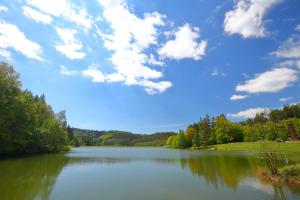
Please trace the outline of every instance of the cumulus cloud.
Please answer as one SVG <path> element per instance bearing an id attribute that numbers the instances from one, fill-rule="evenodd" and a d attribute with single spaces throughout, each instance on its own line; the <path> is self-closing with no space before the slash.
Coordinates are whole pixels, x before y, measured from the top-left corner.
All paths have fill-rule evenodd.
<path id="1" fill-rule="evenodd" d="M 170 34 L 176 37 L 172 40 L 167 41 L 163 46 L 163 47 L 158 50 L 158 54 L 162 57 L 164 58 L 168 58 L 172 59 L 179 60 L 187 58 L 191 58 L 195 60 L 200 60 L 205 54 L 206 47 L 207 45 L 207 41 L 203 40 L 199 42 L 197 42 L 200 36 L 199 29 L 194 27 L 190 27 L 192 26 L 188 24 L 186 24 L 181 27 L 179 27 L 177 31 L 173 33 Z"/>
<path id="2" fill-rule="evenodd" d="M 232 95 L 230 98 L 230 100 L 241 100 L 246 98 L 250 96 L 248 95 Z"/>
<path id="3" fill-rule="evenodd" d="M 89 78 L 94 82 L 104 82 L 105 80 L 105 76 L 99 69 L 98 71 L 98 66 L 96 65 L 90 65 L 87 69 L 83 70 L 82 73 L 84 76 Z"/>
<path id="4" fill-rule="evenodd" d="M 103 8 L 103 17 L 109 24 L 113 34 L 103 34 L 104 42 L 105 47 L 111 50 L 117 51 L 129 48 L 133 49 L 138 52 L 148 47 L 152 44 L 156 44 L 157 32 L 157 26 L 161 26 L 164 25 L 163 19 L 166 17 L 156 12 L 144 14 L 144 18 L 140 18 L 133 14 L 128 8 L 126 4 L 123 0 L 117 0 L 113 1 L 107 0 L 98 1 Z"/>
<path id="5" fill-rule="evenodd" d="M 40 23 L 49 24 L 53 23 L 57 24 L 55 20 L 58 18 L 68 22 L 72 22 L 81 27 L 86 31 L 91 28 L 97 32 L 90 34 L 95 38 L 101 38 L 103 45 L 111 54 L 107 60 L 112 64 L 113 70 L 109 72 L 104 72 L 96 67 L 89 67 L 79 73 L 95 82 L 120 82 L 126 85 L 137 85 L 143 87 L 146 92 L 150 94 L 162 93 L 173 85 L 170 81 L 163 80 L 164 76 L 164 68 L 168 58 L 179 60 L 185 58 L 191 58 L 195 60 L 201 59 L 205 54 L 207 42 L 203 40 L 199 40 L 200 34 L 199 28 L 194 27 L 188 24 L 178 28 L 171 27 L 171 36 L 174 39 L 168 41 L 163 45 L 158 42 L 159 36 L 166 37 L 163 33 L 165 32 L 164 26 L 166 26 L 166 16 L 157 12 L 145 13 L 138 17 L 127 5 L 125 0 L 97 0 L 102 10 L 101 17 L 93 17 L 88 13 L 84 4 L 76 4 L 72 1 L 68 0 L 26 0 L 23 10 L 23 15 Z M 60 39 L 54 45 L 56 50 L 71 60 L 82 59 L 86 57 L 83 44 L 77 36 L 78 28 L 70 28 L 56 27 L 56 32 Z M 69 70 L 64 66 L 60 66 L 60 72 L 65 75 L 72 75 L 78 72 L 74 70 Z M 9 51 L 1 51 L 1 56 L 10 57 Z M 177 50 L 174 52 L 169 52 L 172 47 Z M 160 50 L 160 55 L 157 51 Z"/>
<path id="6" fill-rule="evenodd" d="M 4 12 L 8 11 L 8 8 L 5 6 L 0 6 L 0 12 Z"/>
<path id="7" fill-rule="evenodd" d="M 154 95 L 152 94 L 161 93 L 163 92 L 172 86 L 172 83 L 168 81 L 163 81 L 157 82 L 147 81 L 148 80 L 141 82 L 141 85 L 147 88 L 144 90 L 149 94 Z"/>
<path id="8" fill-rule="evenodd" d="M 297 78 L 298 72 L 296 70 L 283 67 L 281 68 L 275 68 L 257 75 L 252 79 L 246 81 L 245 83 L 237 85 L 236 90 L 236 91 L 241 92 L 256 93 L 273 92 L 277 92 L 288 87 L 294 83 L 298 78 L 298 76 Z"/>
<path id="9" fill-rule="evenodd" d="M 246 119 L 249 118 L 254 118 L 256 115 L 257 114 L 265 112 L 269 112 L 270 109 L 266 108 L 258 107 L 256 108 L 252 108 L 238 112 L 239 113 L 229 113 L 228 115 L 229 117 L 240 118 Z"/>
<path id="10" fill-rule="evenodd" d="M 83 6 L 79 6 L 72 3 L 72 1 L 64 0 L 27 0 L 27 4 L 39 10 L 45 14 L 50 15 L 54 17 L 63 17 L 64 19 L 74 23 L 82 27 L 87 31 L 92 25 L 93 23 L 92 18 L 88 13 L 85 7 Z"/>
<path id="11" fill-rule="evenodd" d="M 57 33 L 60 37 L 62 41 L 63 42 L 57 43 L 56 43 L 55 47 L 57 51 L 61 52 L 63 54 L 68 58 L 73 60 L 76 59 L 83 59 L 86 55 L 86 53 L 81 51 L 83 46 L 82 46 L 81 42 L 76 39 L 75 38 L 75 34 L 78 32 L 74 29 L 56 28 L 56 31 Z"/>
<path id="12" fill-rule="evenodd" d="M 40 55 L 42 49 L 40 45 L 28 39 L 23 32 L 20 31 L 18 27 L 12 24 L 7 23 L 3 21 L 0 21 L 0 48 L 2 48 L 2 55 L 5 55 L 10 57 L 10 52 L 9 54 L 7 50 L 3 52 L 3 49 L 11 48 L 27 57 L 28 58 L 32 59 L 41 60 L 42 62 L 43 58 Z"/>
<path id="13" fill-rule="evenodd" d="M 160 67 L 166 65 L 163 61 L 158 59 L 155 55 L 145 53 L 149 48 L 157 44 L 157 39 L 159 32 L 158 27 L 165 26 L 164 19 L 166 16 L 156 12 L 150 13 L 145 13 L 143 17 L 139 17 L 130 11 L 124 0 L 117 0 L 113 1 L 107 0 L 102 0 L 98 2 L 103 7 L 103 21 L 109 25 L 110 31 L 103 32 L 96 26 L 97 33 L 103 41 L 106 49 L 113 53 L 109 59 L 113 65 L 115 72 L 108 74 L 100 73 L 103 75 L 101 80 L 107 82 L 122 82 L 127 85 L 138 85 L 144 87 L 146 92 L 150 94 L 161 93 L 173 85 L 168 81 L 154 81 L 154 79 L 158 79 L 163 77 L 163 73 L 154 67 Z"/>
<path id="14" fill-rule="evenodd" d="M 94 82 L 102 82 L 100 83 L 107 82 L 107 83 L 114 82 L 118 82 L 123 81 L 127 78 L 121 75 L 122 74 L 116 73 L 106 74 L 99 70 L 97 65 L 92 64 L 86 69 L 81 72 L 85 77 L 89 78 Z M 137 85 L 145 87 L 145 90 L 148 94 L 153 95 L 153 94 L 162 93 L 172 86 L 172 83 L 168 81 L 163 81 L 155 82 L 148 80 L 142 80 L 138 81 L 134 80 L 129 81 L 131 82 L 125 82 L 125 84 L 130 85 Z"/>
<path id="15" fill-rule="evenodd" d="M 300 59 L 300 37 L 297 35 L 293 35 L 295 36 L 289 37 L 287 41 L 283 42 L 276 51 L 275 51 L 270 54 L 281 58 L 289 59 L 293 59 L 297 58 Z"/>
<path id="16" fill-rule="evenodd" d="M 60 73 L 64 75 L 69 76 L 78 74 L 78 71 L 74 70 L 70 70 L 68 69 L 63 65 L 61 65 L 60 68 Z"/>
<path id="17" fill-rule="evenodd" d="M 225 14 L 224 25 L 224 31 L 229 34 L 240 34 L 243 38 L 256 37 L 262 37 L 266 36 L 267 32 L 264 26 L 264 21 L 263 19 L 268 10 L 277 3 L 281 0 L 238 0 L 240 1 L 235 1 L 235 5 L 233 10 L 229 11 Z"/>
<path id="18" fill-rule="evenodd" d="M 52 17 L 46 14 L 40 12 L 27 6 L 24 6 L 23 9 L 23 13 L 25 16 L 34 20 L 37 22 L 42 22 L 40 23 L 48 24 L 52 23 Z"/>
<path id="19" fill-rule="evenodd" d="M 278 64 L 278 66 L 285 67 L 289 67 L 296 68 L 300 69 L 300 60 L 286 60 Z"/>

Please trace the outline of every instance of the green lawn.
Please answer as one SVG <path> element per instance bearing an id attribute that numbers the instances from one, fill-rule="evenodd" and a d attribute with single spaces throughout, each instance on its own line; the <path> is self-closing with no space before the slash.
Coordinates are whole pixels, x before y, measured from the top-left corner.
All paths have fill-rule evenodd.
<path id="1" fill-rule="evenodd" d="M 231 151 L 260 151 L 261 149 L 261 144 L 258 142 L 243 142 L 239 143 L 233 143 L 223 144 L 213 145 L 208 148 L 213 148 L 218 150 Z M 286 142 L 271 142 L 274 148 L 280 152 L 285 153 L 300 153 L 300 141 L 288 141 Z"/>

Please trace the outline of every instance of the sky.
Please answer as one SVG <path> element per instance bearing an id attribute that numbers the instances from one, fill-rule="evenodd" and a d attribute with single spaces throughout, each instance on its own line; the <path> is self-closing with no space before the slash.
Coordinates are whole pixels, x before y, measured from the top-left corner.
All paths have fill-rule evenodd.
<path id="1" fill-rule="evenodd" d="M 198 120 L 206 114 L 213 115 L 225 114 L 230 120 L 239 121 L 253 116 L 257 113 L 280 108 L 284 105 L 300 102 L 300 0 L 294 0 L 116 0 L 0 0 L 0 59 L 14 66 L 20 76 L 23 86 L 38 95 L 45 94 L 47 102 L 53 107 L 54 111 L 66 110 L 69 124 L 73 127 L 102 130 L 121 130 L 147 134 L 159 131 L 177 131 Z"/>

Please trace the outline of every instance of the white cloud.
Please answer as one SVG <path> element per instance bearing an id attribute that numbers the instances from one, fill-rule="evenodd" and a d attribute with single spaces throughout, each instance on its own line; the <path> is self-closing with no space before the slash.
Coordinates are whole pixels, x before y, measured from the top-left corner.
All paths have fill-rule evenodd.
<path id="1" fill-rule="evenodd" d="M 41 46 L 38 44 L 28 39 L 23 32 L 20 31 L 18 27 L 12 24 L 9 24 L 3 21 L 0 21 L 0 48 L 4 49 L 11 48 L 27 57 L 28 58 L 39 60 L 43 60 L 44 59 L 40 56 L 41 52 Z M 6 53 L 8 56 L 7 52 Z"/>
<path id="2" fill-rule="evenodd" d="M 82 71 L 82 74 L 86 77 L 91 78 L 93 82 L 103 82 L 105 81 L 105 77 L 103 73 L 99 70 L 98 71 L 98 66 L 96 65 L 90 65 L 87 69 Z"/>
<path id="3" fill-rule="evenodd" d="M 8 11 L 8 8 L 5 6 L 0 6 L 0 12 L 4 12 Z"/>
<path id="4" fill-rule="evenodd" d="M 240 182 L 239 185 L 242 186 L 250 187 L 257 191 L 260 191 L 271 196 L 273 195 L 275 191 L 274 192 L 274 187 L 273 187 L 270 185 L 263 184 L 259 179 L 251 178 L 246 178 Z"/>
<path id="5" fill-rule="evenodd" d="M 100 79 L 104 82 L 121 82 L 126 85 L 135 85 L 142 86 L 148 94 L 162 93 L 172 86 L 172 82 L 160 80 L 164 77 L 163 68 L 166 64 L 165 59 L 171 57 L 166 55 L 158 54 L 157 49 L 163 45 L 158 44 L 158 35 L 165 36 L 162 27 L 166 26 L 165 21 L 166 16 L 156 12 L 146 13 L 141 17 L 134 14 L 128 7 L 125 0 L 98 0 L 99 3 L 103 10 L 101 20 L 101 24 L 108 24 L 102 30 L 95 24 L 96 33 L 102 40 L 105 48 L 112 53 L 108 60 L 113 64 L 113 72 L 106 74 L 100 73 L 104 76 Z M 206 41 L 197 42 L 199 35 L 199 29 L 190 26 L 186 25 L 178 29 L 177 32 L 171 31 L 175 37 L 176 44 L 181 45 L 181 49 L 177 45 L 178 55 L 172 55 L 174 59 L 191 58 L 198 60 L 205 54 Z"/>
<path id="6" fill-rule="evenodd" d="M 86 53 L 81 51 L 83 46 L 82 46 L 81 42 L 75 39 L 75 34 L 78 32 L 74 29 L 68 29 L 60 28 L 56 28 L 57 33 L 60 37 L 62 41 L 61 43 L 57 43 L 55 46 L 56 50 L 60 52 L 66 56 L 68 58 L 73 60 L 74 59 L 83 59 L 86 55 Z"/>
<path id="7" fill-rule="evenodd" d="M 52 21 L 53 20 L 51 16 L 48 15 L 40 12 L 27 6 L 24 6 L 23 9 L 23 14 L 27 17 L 32 19 L 38 22 L 40 22 L 46 24 L 50 24 Z"/>
<path id="8" fill-rule="evenodd" d="M 232 95 L 230 98 L 230 100 L 241 100 L 246 98 L 250 96 L 248 95 Z"/>
<path id="9" fill-rule="evenodd" d="M 128 8 L 124 0 L 119 0 L 111 1 L 109 0 L 98 1 L 103 8 L 103 19 L 109 26 L 112 32 L 108 33 L 104 33 L 96 26 L 97 33 L 102 39 L 104 43 L 104 47 L 113 53 L 109 59 L 113 64 L 115 72 L 103 75 L 101 80 L 108 82 L 122 82 L 127 85 L 138 85 L 144 87 L 147 93 L 152 94 L 164 92 L 167 88 L 171 87 L 171 83 L 167 81 L 154 82 L 150 79 L 157 79 L 163 77 L 163 73 L 155 69 L 154 66 L 164 66 L 164 62 L 158 59 L 152 54 L 146 54 L 145 51 L 152 45 L 157 45 L 158 27 L 160 26 L 164 26 L 164 21 L 165 16 L 156 12 L 152 13 L 147 13 L 141 18 L 133 14 Z"/>
<path id="10" fill-rule="evenodd" d="M 11 52 L 7 51 L 8 50 L 2 49 L 0 47 L 0 55 L 8 60 L 12 61 L 13 60 L 12 57 Z"/>
<path id="11" fill-rule="evenodd" d="M 155 59 L 154 55 L 152 54 L 151 53 L 148 59 L 148 64 L 153 65 L 161 66 L 165 66 L 165 63 L 163 61 Z"/>
<path id="12" fill-rule="evenodd" d="M 241 111 L 237 113 L 229 113 L 228 116 L 230 117 L 239 118 L 243 118 L 245 119 L 250 118 L 254 118 L 256 115 L 257 114 L 265 112 L 269 112 L 270 109 L 266 108 L 258 107 L 256 108 L 252 108 L 242 111 Z"/>
<path id="13" fill-rule="evenodd" d="M 281 0 L 238 0 L 240 1 L 235 1 L 235 5 L 233 10 L 229 11 L 225 14 L 224 25 L 224 31 L 229 34 L 240 34 L 243 38 L 254 37 L 263 37 L 267 34 L 265 29 L 264 24 L 263 18 L 269 9 Z"/>
<path id="14" fill-rule="evenodd" d="M 168 81 L 163 81 L 157 82 L 147 81 L 148 80 L 141 82 L 141 85 L 145 87 L 146 87 L 145 90 L 147 93 L 152 95 L 158 93 L 162 93 L 166 90 L 172 86 L 172 83 Z"/>
<path id="15" fill-rule="evenodd" d="M 281 58 L 285 58 L 289 59 L 300 58 L 300 37 L 296 35 L 293 36 L 287 39 L 287 41 L 283 42 L 276 51 L 272 52 L 271 55 L 274 55 Z"/>
<path id="16" fill-rule="evenodd" d="M 283 97 L 279 99 L 279 101 L 284 102 L 292 99 L 294 97 Z"/>
<path id="17" fill-rule="evenodd" d="M 122 82 L 126 80 L 126 78 L 122 75 L 118 73 L 112 73 L 107 75 L 106 76 L 106 81 L 109 82 Z"/>
<path id="18" fill-rule="evenodd" d="M 92 18 L 88 13 L 85 7 L 81 6 L 78 6 L 67 0 L 27 0 L 27 4 L 34 7 L 38 9 L 42 12 L 49 15 L 57 17 L 62 17 L 66 20 L 70 21 L 84 28 L 85 32 L 86 31 L 91 27 L 93 23 Z"/>
<path id="19" fill-rule="evenodd" d="M 152 44 L 157 44 L 156 38 L 157 34 L 157 26 L 161 26 L 164 25 L 163 19 L 166 17 L 156 12 L 152 13 L 146 13 L 142 19 L 138 17 L 129 11 L 126 4 L 123 0 L 113 0 L 115 1 L 107 0 L 98 1 L 103 8 L 103 17 L 109 24 L 111 28 L 113 33 L 109 35 L 103 35 L 105 40 L 105 46 L 110 50 L 117 50 L 129 48 L 135 49 L 136 51 L 140 51 L 148 47 Z"/>
<path id="20" fill-rule="evenodd" d="M 284 61 L 278 64 L 278 66 L 285 67 L 291 67 L 300 69 L 300 60 L 288 60 Z"/>
<path id="21" fill-rule="evenodd" d="M 275 68 L 269 71 L 264 72 L 255 76 L 255 78 L 246 81 L 245 83 L 237 85 L 236 90 L 236 91 L 243 92 L 254 93 L 273 92 L 277 92 L 288 87 L 298 79 L 297 75 L 298 75 L 297 71 L 292 69 L 281 67 L 283 68 Z"/>
<path id="22" fill-rule="evenodd" d="M 188 24 L 185 24 L 185 25 L 179 28 L 176 32 L 172 33 L 175 37 L 175 39 L 167 41 L 162 48 L 158 50 L 158 54 L 162 57 L 165 58 L 169 58 L 177 60 L 179 60 L 187 58 L 192 58 L 195 60 L 199 60 L 205 55 L 206 45 L 207 47 L 207 42 L 203 40 L 201 42 L 197 42 L 197 40 L 200 36 L 199 29 L 194 27 L 192 27 Z"/>
<path id="23" fill-rule="evenodd" d="M 61 65 L 60 68 L 60 73 L 64 75 L 69 76 L 78 74 L 78 71 L 74 70 L 70 70 L 65 67 L 66 66 Z"/>

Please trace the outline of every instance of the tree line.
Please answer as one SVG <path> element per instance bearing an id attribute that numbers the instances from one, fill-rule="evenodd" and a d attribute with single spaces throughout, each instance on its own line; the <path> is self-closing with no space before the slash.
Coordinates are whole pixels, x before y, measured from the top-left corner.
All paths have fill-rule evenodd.
<path id="1" fill-rule="evenodd" d="M 164 146 L 168 137 L 177 134 L 173 132 L 159 132 L 152 134 L 146 135 L 148 134 L 135 134 L 130 132 L 114 130 L 104 131 L 91 130 L 74 128 L 69 127 L 67 128 L 70 141 L 70 145 L 75 146 L 133 146 Z"/>
<path id="2" fill-rule="evenodd" d="M 0 64 L 0 155 L 32 154 L 36 153 L 57 152 L 62 151 L 67 149 L 69 140 L 67 132 L 67 123 L 65 111 L 55 113 L 49 104 L 47 104 L 44 95 L 38 96 L 39 95 L 34 95 L 28 90 L 22 90 L 19 75 L 12 66 L 2 61 Z"/>
<path id="3" fill-rule="evenodd" d="M 222 114 L 216 117 L 211 117 L 207 115 L 199 120 L 199 121 L 188 126 L 185 131 L 180 130 L 177 135 L 171 136 L 167 139 L 166 144 L 168 147 L 177 148 L 198 148 L 202 146 L 235 142 L 255 142 L 261 140 L 268 140 L 272 141 L 277 140 L 284 141 L 289 139 L 294 140 L 300 139 L 300 103 L 296 104 L 286 105 L 281 109 L 276 109 L 256 114 L 254 118 L 239 122 L 233 122 L 226 118 L 226 116 Z"/>

